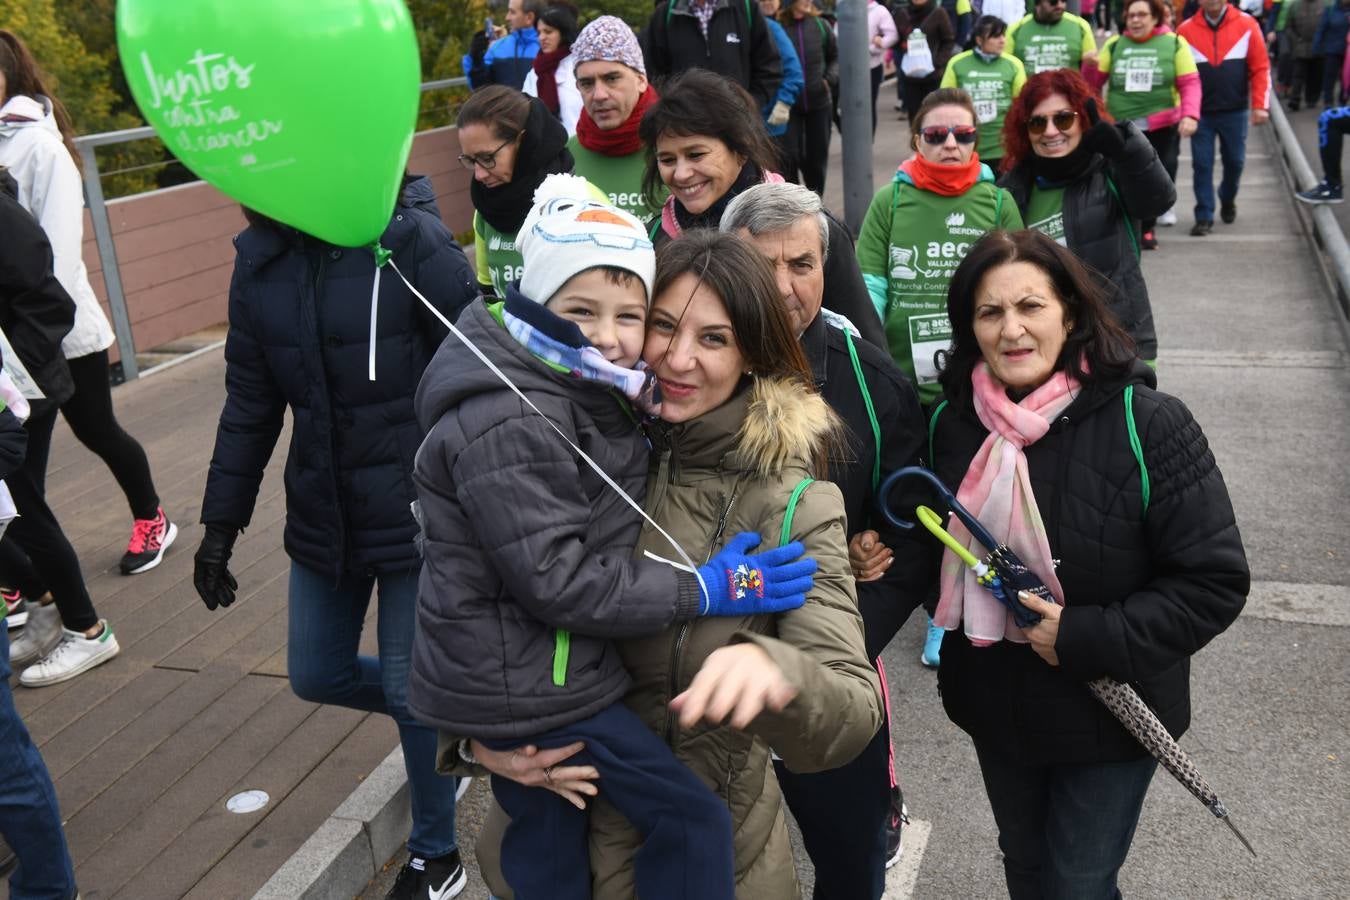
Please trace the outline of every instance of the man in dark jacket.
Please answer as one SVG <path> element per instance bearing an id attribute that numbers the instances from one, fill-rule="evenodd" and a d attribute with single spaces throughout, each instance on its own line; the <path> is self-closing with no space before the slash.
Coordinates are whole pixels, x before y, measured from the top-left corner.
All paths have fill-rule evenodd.
<path id="1" fill-rule="evenodd" d="M 227 390 L 201 511 L 205 534 L 195 559 L 194 585 L 209 610 L 234 602 L 237 583 L 227 568 L 235 538 L 250 522 L 262 477 L 290 408 L 293 429 L 285 469 L 286 506 L 285 549 L 292 561 L 288 593 L 288 671 L 292 690 L 303 699 L 389 714 L 398 726 L 414 802 L 408 859 L 389 897 L 455 896 L 466 881 L 455 836 L 455 782 L 435 773 L 436 732 L 412 718 L 406 700 L 420 562 L 415 542 L 413 459 L 424 436 L 412 406 L 420 376 L 447 332 L 444 326 L 388 268 L 380 282 L 374 335 L 370 305 L 376 260 L 369 250 L 335 247 L 253 213 L 250 227 L 237 237 L 225 353 Z M 438 313 L 453 320 L 476 295 L 472 268 L 439 217 L 429 179 L 409 176 L 380 243 Z M 378 657 L 357 655 L 364 618 L 378 584 Z"/>
<path id="2" fill-rule="evenodd" d="M 928 592 L 932 558 L 917 530 L 908 533 L 892 527 L 876 505 L 877 490 L 881 477 L 903 466 L 919 464 L 926 431 L 915 388 L 884 350 L 853 337 L 837 317 L 821 309 L 825 291 L 824 265 L 829 227 L 818 197 L 800 185 L 781 183 L 757 185 L 738 196 L 725 211 L 720 228 L 749 238 L 774 264 L 779 286 L 812 368 L 820 393 L 846 425 L 850 436 L 847 459 L 832 461 L 829 478 L 843 493 L 850 539 L 864 532 L 893 550 L 892 562 L 880 578 L 857 583 L 868 658 L 877 658 Z M 886 867 L 900 852 L 901 799 L 889 789 L 889 727 L 886 723 L 856 760 L 835 770 L 803 775 L 777 765 L 782 791 L 801 828 L 806 847 L 816 870 L 816 898 L 880 898 Z M 896 497 L 896 508 L 912 509 L 923 497 Z"/>
<path id="3" fill-rule="evenodd" d="M 782 63 L 775 45 L 756 3 L 749 0 L 669 0 L 657 6 L 644 33 L 643 46 L 648 76 L 660 90 L 662 80 L 691 68 L 704 68 L 731 78 L 747 90 L 756 101 L 757 108 L 762 108 L 775 97 L 782 78 Z"/>

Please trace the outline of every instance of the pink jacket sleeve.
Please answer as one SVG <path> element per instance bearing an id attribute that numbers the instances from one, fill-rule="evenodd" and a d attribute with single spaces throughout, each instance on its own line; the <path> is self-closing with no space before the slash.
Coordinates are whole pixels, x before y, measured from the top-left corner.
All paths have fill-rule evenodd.
<path id="1" fill-rule="evenodd" d="M 1190 73 L 1176 77 L 1177 89 L 1180 97 L 1181 118 L 1188 117 L 1198 120 L 1200 116 L 1202 91 L 1199 73 Z"/>

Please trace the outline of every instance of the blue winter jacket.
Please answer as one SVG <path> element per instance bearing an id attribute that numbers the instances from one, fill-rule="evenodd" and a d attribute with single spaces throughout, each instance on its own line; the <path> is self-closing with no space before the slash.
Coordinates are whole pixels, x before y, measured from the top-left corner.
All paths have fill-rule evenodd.
<path id="1" fill-rule="evenodd" d="M 1346 52 L 1347 34 L 1350 30 L 1350 8 L 1337 3 L 1323 9 L 1322 16 L 1315 34 L 1313 52 L 1318 55 L 1344 56 Z"/>
<path id="2" fill-rule="evenodd" d="M 490 84 L 499 84 L 521 89 L 539 51 L 538 35 L 535 28 L 527 27 L 516 30 L 492 43 L 484 55 L 481 65 L 474 65 L 472 55 L 466 54 L 462 61 L 463 70 L 472 88 L 478 88 Z"/>
<path id="3" fill-rule="evenodd" d="M 413 458 L 424 436 L 414 413 L 413 400 L 422 372 L 448 332 L 388 267 L 382 272 L 379 293 L 375 382 L 367 379 L 374 258 L 370 250 L 338 248 L 276 223 L 260 219 L 235 238 L 236 258 L 229 296 L 229 329 L 225 346 L 227 394 L 218 429 L 200 520 L 241 529 L 250 522 L 263 474 L 290 408 L 293 424 L 284 477 L 286 493 L 285 549 L 293 560 L 334 577 L 406 571 L 418 566 L 410 504 L 414 499 Z M 390 224 L 379 241 L 402 272 L 445 315 L 453 320 L 478 294 L 469 261 L 439 217 L 429 178 L 408 178 Z"/>
<path id="4" fill-rule="evenodd" d="M 781 24 L 770 18 L 766 18 L 765 22 L 769 29 L 782 61 L 783 79 L 773 100 L 766 104 L 763 110 L 766 121 L 777 102 L 784 102 L 790 107 L 795 104 L 805 85 L 803 67 L 792 41 Z M 780 126 L 766 126 L 770 135 L 776 137 L 786 133 L 788 126 L 786 123 Z"/>

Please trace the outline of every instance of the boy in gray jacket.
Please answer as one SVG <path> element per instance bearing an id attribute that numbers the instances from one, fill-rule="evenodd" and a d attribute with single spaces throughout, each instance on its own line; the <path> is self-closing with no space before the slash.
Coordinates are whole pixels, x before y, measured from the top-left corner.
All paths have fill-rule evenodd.
<path id="1" fill-rule="evenodd" d="M 637 887 L 643 899 L 734 897 L 731 823 L 727 808 L 622 701 L 630 682 L 610 638 L 659 632 L 678 619 L 784 611 L 802 606 L 815 566 L 795 543 L 752 556 L 759 535 L 740 534 L 696 574 L 632 556 L 641 523 L 639 513 L 574 454 L 553 427 L 592 458 L 627 493 L 641 500 L 649 454 L 632 406 L 656 411 L 655 382 L 639 363 L 655 266 L 653 247 L 637 218 L 593 199 L 583 179 L 554 175 L 542 185 L 517 240 L 525 262 L 522 280 L 500 303 L 475 302 L 461 317 L 457 326 L 540 411 L 536 413 L 454 339 L 447 339 L 427 369 L 415 399 L 419 421 L 429 430 L 414 471 L 423 517 L 425 548 L 408 702 L 415 716 L 453 735 L 470 736 L 494 749 L 586 743 L 574 763 L 597 768 L 605 794 L 645 837 L 636 865 Z M 512 820 L 501 847 L 503 871 L 518 900 L 590 897 L 586 814 L 552 792 L 493 776 L 493 791 Z"/>

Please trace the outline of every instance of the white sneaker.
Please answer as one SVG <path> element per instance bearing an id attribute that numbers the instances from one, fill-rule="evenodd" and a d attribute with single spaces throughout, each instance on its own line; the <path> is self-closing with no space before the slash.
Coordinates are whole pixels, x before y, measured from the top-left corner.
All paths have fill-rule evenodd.
<path id="1" fill-rule="evenodd" d="M 1177 221 L 1177 217 L 1174 209 L 1170 209 L 1157 218 L 1157 225 L 1167 227 L 1175 226 Z"/>
<path id="2" fill-rule="evenodd" d="M 54 604 L 42 604 L 35 601 L 28 605 L 28 617 L 26 625 L 13 636 L 10 651 L 10 663 L 13 671 L 18 671 L 52 652 L 62 640 L 63 630 L 59 612 Z"/>
<path id="3" fill-rule="evenodd" d="M 111 659 L 119 653 L 120 648 L 109 624 L 104 620 L 99 620 L 104 629 L 97 638 L 86 638 L 83 633 L 64 629 L 61 639 L 56 648 L 34 665 L 24 670 L 19 682 L 26 687 L 39 687 L 63 682 Z"/>

